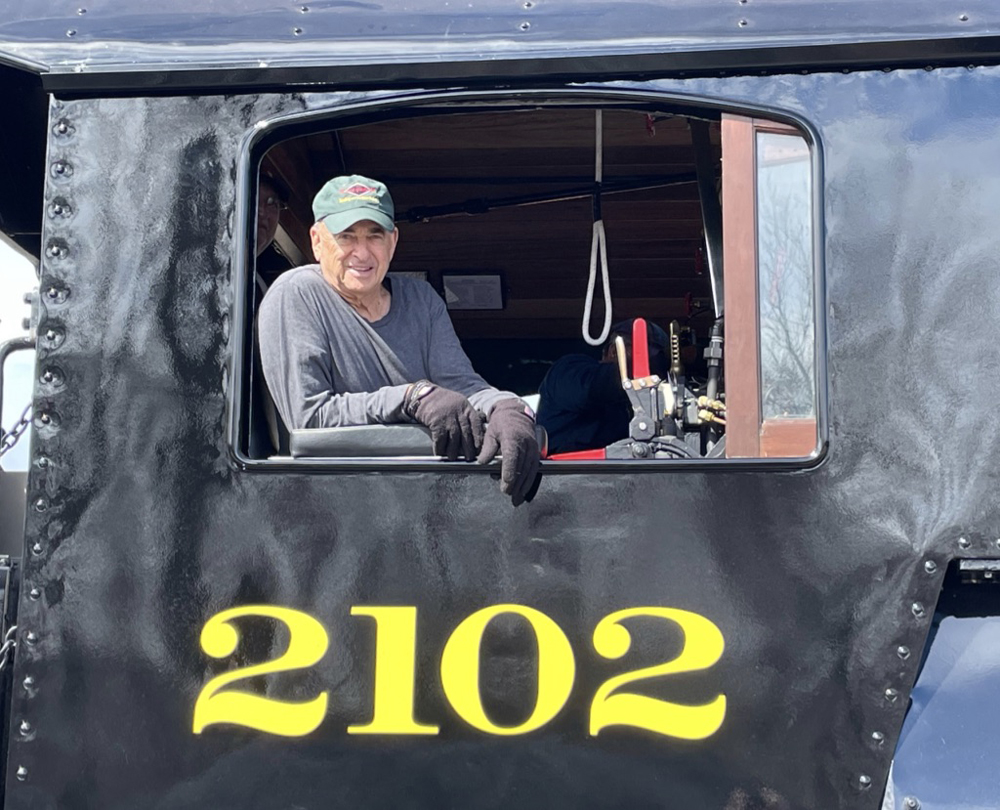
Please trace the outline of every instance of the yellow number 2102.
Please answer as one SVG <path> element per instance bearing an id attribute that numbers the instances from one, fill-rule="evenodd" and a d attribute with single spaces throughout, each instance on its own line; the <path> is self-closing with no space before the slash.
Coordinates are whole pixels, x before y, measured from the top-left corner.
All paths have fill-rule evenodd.
<path id="1" fill-rule="evenodd" d="M 572 646 L 560 627 L 546 614 L 524 605 L 506 604 L 483 608 L 459 623 L 446 642 L 439 667 L 444 696 L 461 719 L 484 734 L 512 736 L 534 732 L 552 721 L 567 704 L 575 682 L 576 666 Z M 720 694 L 704 705 L 687 705 L 622 690 L 626 685 L 654 678 L 708 669 L 720 659 L 724 648 L 723 635 L 715 624 L 697 613 L 666 607 L 637 607 L 618 611 L 603 618 L 594 629 L 593 643 L 596 653 L 606 659 L 619 659 L 630 650 L 633 638 L 621 622 L 640 616 L 672 622 L 680 629 L 683 639 L 679 653 L 672 660 L 608 678 L 597 688 L 590 706 L 589 732 L 593 737 L 610 726 L 633 727 L 664 736 L 690 740 L 706 739 L 720 729 L 726 714 L 726 695 Z M 240 640 L 233 621 L 245 617 L 263 617 L 283 622 L 291 636 L 286 652 L 275 660 L 226 672 L 209 680 L 195 701 L 193 731 L 198 734 L 211 724 L 234 724 L 289 737 L 308 735 L 323 722 L 329 701 L 326 690 L 307 702 L 286 702 L 226 687 L 252 677 L 306 668 L 317 664 L 328 649 L 328 635 L 320 623 L 305 613 L 277 606 L 253 605 L 222 611 L 207 622 L 201 634 L 201 649 L 216 659 L 234 654 Z M 350 735 L 438 735 L 438 725 L 420 722 L 414 717 L 417 645 L 417 608 L 408 606 L 355 606 L 350 614 L 374 620 L 376 632 L 373 714 L 369 722 L 347 726 Z M 537 698 L 528 719 L 514 726 L 499 726 L 487 716 L 481 697 L 479 667 L 482 638 L 490 621 L 502 615 L 514 615 L 531 627 L 537 643 Z"/>

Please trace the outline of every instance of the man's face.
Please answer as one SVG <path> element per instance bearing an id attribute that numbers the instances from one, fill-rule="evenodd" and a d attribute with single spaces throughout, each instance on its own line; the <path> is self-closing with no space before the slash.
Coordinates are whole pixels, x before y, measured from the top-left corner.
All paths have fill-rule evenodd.
<path id="1" fill-rule="evenodd" d="M 273 241 L 279 221 L 281 201 L 272 185 L 266 180 L 261 179 L 259 186 L 257 208 L 256 252 L 259 256 Z"/>
<path id="2" fill-rule="evenodd" d="M 313 251 L 326 279 L 337 291 L 349 296 L 364 296 L 377 290 L 386 275 L 398 241 L 398 228 L 388 232 L 380 225 L 370 220 L 361 220 L 338 234 L 331 234 L 323 222 L 315 223 L 311 229 Z"/>

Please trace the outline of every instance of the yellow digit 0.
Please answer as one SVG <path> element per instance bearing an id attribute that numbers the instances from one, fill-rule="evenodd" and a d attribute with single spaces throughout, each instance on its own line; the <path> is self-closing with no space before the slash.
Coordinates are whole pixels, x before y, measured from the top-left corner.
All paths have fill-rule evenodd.
<path id="1" fill-rule="evenodd" d="M 261 664 L 238 668 L 212 678 L 201 690 L 194 707 L 193 732 L 199 734 L 209 725 L 225 723 L 244 726 L 272 734 L 291 737 L 302 736 L 314 731 L 325 718 L 329 694 L 326 690 L 312 700 L 304 702 L 287 702 L 237 690 L 224 690 L 229 684 L 252 677 L 306 668 L 317 663 L 327 651 L 329 640 L 326 631 L 316 619 L 300 611 L 271 605 L 248 605 L 223 611 L 210 618 L 203 628 L 200 639 L 202 650 L 212 658 L 223 658 L 233 654 L 238 647 L 240 636 L 232 620 L 245 617 L 266 617 L 282 622 L 289 630 L 288 649 L 278 658 Z"/>
<path id="2" fill-rule="evenodd" d="M 375 618 L 377 630 L 375 664 L 374 708 L 372 721 L 364 725 L 348 726 L 348 734 L 437 735 L 440 727 L 416 722 L 414 716 L 414 705 L 417 608 L 409 606 L 389 607 L 356 607 L 351 608 L 351 615 Z"/>
<path id="3" fill-rule="evenodd" d="M 445 695 L 458 715 L 476 729 L 495 735 L 508 736 L 524 734 L 540 728 L 556 716 L 568 700 L 575 677 L 575 662 L 571 646 L 564 633 L 552 619 L 535 609 L 515 604 L 501 604 L 482 609 L 468 617 L 458 626 L 447 641 L 441 660 L 441 678 Z M 538 652 L 538 686 L 535 706 L 529 718 L 518 726 L 504 727 L 494 724 L 485 714 L 479 689 L 480 644 L 487 625 L 495 617 L 508 613 L 519 615 L 529 622 L 536 636 Z"/>
<path id="4" fill-rule="evenodd" d="M 613 659 L 621 658 L 631 647 L 631 634 L 620 622 L 625 619 L 642 616 L 666 619 L 675 623 L 682 629 L 684 640 L 680 655 L 672 661 L 611 677 L 598 688 L 591 705 L 590 734 L 595 736 L 605 727 L 617 725 L 630 726 L 681 739 L 698 740 L 711 736 L 722 726 L 726 710 L 726 697 L 722 693 L 709 703 L 701 705 L 684 705 L 632 693 L 613 693 L 626 684 L 654 677 L 707 669 L 719 660 L 724 650 L 724 638 L 716 625 L 702 615 L 679 609 L 656 607 L 642 607 L 620 610 L 607 616 L 599 622 L 594 631 L 593 640 L 594 648 L 602 657 Z"/>

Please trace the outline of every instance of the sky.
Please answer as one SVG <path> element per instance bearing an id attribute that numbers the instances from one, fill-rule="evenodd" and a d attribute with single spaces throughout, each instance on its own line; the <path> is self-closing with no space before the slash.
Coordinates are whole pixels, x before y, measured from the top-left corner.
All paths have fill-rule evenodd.
<path id="1" fill-rule="evenodd" d="M 28 333 L 22 328 L 22 320 L 30 315 L 30 307 L 22 301 L 24 293 L 33 289 L 37 283 L 34 265 L 0 239 L 0 343 Z M 3 370 L 3 404 L 0 422 L 5 429 L 10 429 L 16 422 L 30 399 L 33 376 L 34 351 L 19 351 L 9 356 Z M 24 435 L 16 446 L 0 459 L 0 468 L 10 471 L 27 469 L 29 436 Z"/>

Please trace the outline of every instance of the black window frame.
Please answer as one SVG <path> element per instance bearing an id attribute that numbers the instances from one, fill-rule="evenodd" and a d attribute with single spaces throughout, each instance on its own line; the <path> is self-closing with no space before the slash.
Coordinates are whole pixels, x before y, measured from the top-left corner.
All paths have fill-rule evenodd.
<path id="1" fill-rule="evenodd" d="M 330 106 L 274 116 L 256 123 L 243 138 L 238 159 L 235 248 L 233 252 L 233 316 L 227 443 L 235 466 L 245 471 L 346 472 L 421 472 L 485 474 L 496 472 L 495 466 L 397 457 L 332 458 L 252 458 L 240 445 L 245 439 L 241 425 L 251 395 L 247 379 L 252 357 L 247 319 L 253 273 L 257 181 L 263 155 L 277 143 L 319 131 L 388 120 L 441 114 L 443 107 L 455 107 L 455 111 L 536 109 L 542 106 L 625 106 L 641 109 L 704 110 L 768 120 L 796 128 L 810 147 L 812 174 L 813 311 L 814 319 L 817 450 L 807 457 L 777 458 L 613 459 L 542 461 L 545 474 L 664 472 L 674 470 L 720 471 L 809 469 L 820 465 L 827 457 L 829 445 L 827 405 L 826 308 L 823 238 L 823 175 L 821 142 L 816 128 L 796 113 L 761 105 L 737 104 L 709 96 L 680 94 L 652 89 L 611 88 L 595 85 L 524 90 L 466 90 L 422 92 L 374 93 L 362 100 L 331 93 Z"/>

